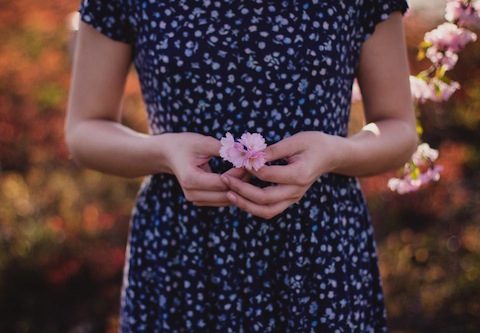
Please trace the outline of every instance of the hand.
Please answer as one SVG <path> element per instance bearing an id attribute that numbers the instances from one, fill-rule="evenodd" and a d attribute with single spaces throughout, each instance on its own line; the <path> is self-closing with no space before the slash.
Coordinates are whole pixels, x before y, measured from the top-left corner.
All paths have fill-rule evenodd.
<path id="1" fill-rule="evenodd" d="M 335 137 L 319 132 L 301 132 L 278 142 L 266 148 L 265 152 L 267 161 L 283 159 L 287 160 L 287 165 L 281 166 L 264 166 L 257 171 L 251 170 L 252 174 L 264 181 L 277 184 L 263 188 L 260 188 L 226 173 L 221 176 L 222 181 L 232 190 L 227 193 L 227 199 L 236 206 L 254 215 L 267 219 L 274 217 L 302 198 L 305 193 L 316 180 L 321 175 L 334 169 L 333 157 L 336 148 L 333 144 Z"/>
<path id="2" fill-rule="evenodd" d="M 179 182 L 185 196 L 188 201 L 200 206 L 211 206 L 218 207 L 233 205 L 226 197 L 229 188 L 220 180 L 220 174 L 213 173 L 208 163 L 213 156 L 219 156 L 220 142 L 214 138 L 194 133 L 172 133 L 159 135 L 165 141 L 161 144 L 165 145 L 165 155 L 169 171 L 174 174 Z M 230 178 L 242 181 L 247 181 L 251 175 L 243 169 L 232 169 L 226 172 Z"/>

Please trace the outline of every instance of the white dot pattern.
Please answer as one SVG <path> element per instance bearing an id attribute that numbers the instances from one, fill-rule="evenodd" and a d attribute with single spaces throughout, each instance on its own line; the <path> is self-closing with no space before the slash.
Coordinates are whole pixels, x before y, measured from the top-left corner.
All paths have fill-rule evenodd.
<path id="1" fill-rule="evenodd" d="M 197 207 L 186 200 L 174 176 L 161 174 L 147 177 L 142 186 L 132 219 L 128 256 L 122 299 L 121 332 L 246 332 L 386 332 L 385 313 L 372 228 L 361 191 L 355 178 L 327 173 L 314 183 L 302 200 L 271 221 L 256 218 L 234 207 L 222 208 Z M 407 7 L 404 0 L 314 0 L 306 1 L 224 0 L 220 1 L 84 0 L 80 8 L 83 20 L 111 38 L 133 45 L 135 65 L 139 76 L 152 134 L 171 132 L 195 132 L 220 138 L 229 130 L 235 138 L 248 131 L 261 133 L 269 144 L 301 131 L 318 131 L 341 136 L 347 135 L 352 83 L 356 73 L 361 45 L 372 33 L 376 24 L 396 10 L 405 11 Z M 230 166 L 219 159 L 213 159 L 211 165 L 214 172 L 223 172 Z"/>

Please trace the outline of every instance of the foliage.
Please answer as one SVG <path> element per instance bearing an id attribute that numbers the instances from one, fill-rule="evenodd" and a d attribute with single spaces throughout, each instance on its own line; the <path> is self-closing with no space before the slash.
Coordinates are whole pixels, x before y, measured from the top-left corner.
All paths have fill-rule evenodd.
<path id="1" fill-rule="evenodd" d="M 71 34 L 67 29 L 66 16 L 75 9 L 76 4 L 65 0 L 34 2 L 24 0 L 0 1 L 0 134 L 0 332 L 115 332 L 125 247 L 130 212 L 140 180 L 125 180 L 77 168 L 69 158 L 63 136 L 63 126 L 70 71 L 69 52 Z M 392 332 L 476 332 L 480 331 L 480 154 L 480 49 L 467 46 L 451 76 L 464 87 L 450 101 L 441 105 L 430 103 L 422 105 L 424 139 L 440 149 L 439 164 L 443 165 L 442 181 L 428 186 L 413 194 L 402 197 L 383 188 L 389 175 L 363 180 L 377 232 L 381 267 Z M 125 123 L 137 129 L 146 130 L 135 75 L 132 71 L 123 105 L 126 111 Z M 426 31 L 432 28 L 411 14 L 407 35 L 413 51 Z"/>

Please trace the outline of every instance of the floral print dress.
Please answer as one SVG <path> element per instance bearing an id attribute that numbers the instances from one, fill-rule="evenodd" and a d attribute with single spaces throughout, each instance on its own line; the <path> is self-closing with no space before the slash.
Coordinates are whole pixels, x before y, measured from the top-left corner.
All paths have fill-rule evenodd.
<path id="1" fill-rule="evenodd" d="M 385 313 L 372 228 L 362 193 L 355 178 L 326 173 L 314 183 L 301 200 L 273 219 L 264 221 L 234 207 L 215 208 L 195 206 L 186 200 L 174 175 L 158 174 L 146 177 L 139 193 L 131 224 L 121 308 L 121 332 L 246 332 L 386 332 Z M 403 0 L 312 0 L 308 1 L 254 0 L 84 0 L 80 5 L 81 19 L 115 41 L 132 44 L 134 62 L 142 88 L 151 134 L 158 135 L 167 132 L 194 132 L 220 138 L 230 131 L 236 138 L 246 132 L 260 132 L 270 144 L 301 131 L 322 131 L 332 135 L 347 136 L 352 84 L 356 73 L 362 43 L 372 34 L 376 25 L 395 11 L 406 11 L 407 5 Z M 210 163 L 214 172 L 223 172 L 232 166 L 215 157 Z"/>

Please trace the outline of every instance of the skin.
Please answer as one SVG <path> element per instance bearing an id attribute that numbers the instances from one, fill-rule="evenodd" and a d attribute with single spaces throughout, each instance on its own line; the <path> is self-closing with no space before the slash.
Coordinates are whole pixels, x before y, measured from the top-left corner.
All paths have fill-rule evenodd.
<path id="1" fill-rule="evenodd" d="M 168 173 L 176 176 L 188 200 L 202 206 L 223 206 L 234 205 L 256 216 L 269 219 L 279 214 L 292 204 L 300 200 L 317 178 L 326 173 L 336 173 L 359 177 L 377 174 L 403 165 L 410 157 L 418 144 L 408 78 L 409 70 L 405 46 L 401 13 L 393 13 L 388 19 L 377 25 L 375 32 L 362 46 L 359 66 L 358 79 L 362 94 L 367 125 L 357 134 L 348 138 L 333 136 L 320 132 L 301 132 L 267 147 L 266 152 L 267 162 L 283 158 L 289 163 L 284 166 L 264 166 L 260 170 L 251 172 L 258 178 L 277 184 L 264 188 L 258 188 L 248 182 L 250 175 L 243 169 L 232 169 L 222 175 L 212 173 L 208 165 L 209 158 L 219 156 L 220 142 L 214 138 L 194 133 L 168 133 L 160 135 L 149 135 L 136 132 L 122 125 L 120 106 L 126 76 L 131 63 L 131 46 L 110 39 L 84 23 L 80 24 L 66 124 L 66 139 L 72 155 L 78 164 L 104 172 L 126 177 L 136 177 L 159 173 Z"/>

